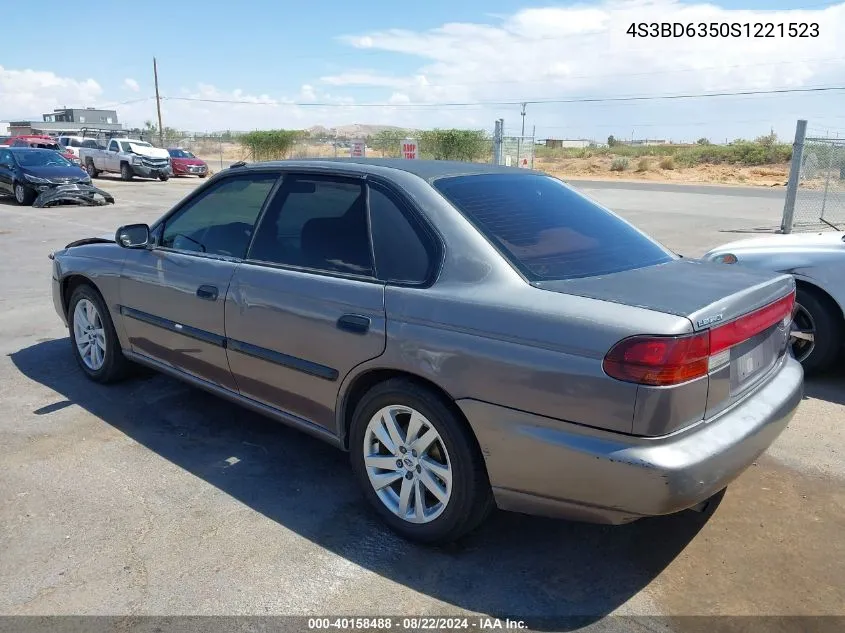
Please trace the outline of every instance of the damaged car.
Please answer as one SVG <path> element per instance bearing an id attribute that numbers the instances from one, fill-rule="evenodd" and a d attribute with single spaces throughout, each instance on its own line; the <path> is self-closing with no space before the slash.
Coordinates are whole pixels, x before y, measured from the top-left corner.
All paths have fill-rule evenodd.
<path id="1" fill-rule="evenodd" d="M 91 185 L 91 179 L 84 170 L 73 164 L 57 152 L 49 149 L 41 149 L 11 147 L 0 149 L 0 194 L 11 195 L 20 206 L 46 207 L 66 203 L 80 204 L 97 206 L 114 203 L 114 199 L 109 193 Z"/>

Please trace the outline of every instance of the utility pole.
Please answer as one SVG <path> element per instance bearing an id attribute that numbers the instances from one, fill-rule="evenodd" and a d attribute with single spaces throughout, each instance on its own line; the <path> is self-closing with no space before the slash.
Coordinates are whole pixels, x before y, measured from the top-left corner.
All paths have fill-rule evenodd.
<path id="1" fill-rule="evenodd" d="M 159 142 L 160 147 L 163 147 L 163 130 L 161 113 L 158 81 L 156 57 L 153 58 L 154 75 L 154 79 L 158 122 Z"/>
<path id="2" fill-rule="evenodd" d="M 521 136 L 524 137 L 525 135 L 525 124 L 526 108 L 527 104 L 528 103 L 524 102 L 521 104 L 522 108 L 521 113 L 522 119 L 522 123 Z"/>

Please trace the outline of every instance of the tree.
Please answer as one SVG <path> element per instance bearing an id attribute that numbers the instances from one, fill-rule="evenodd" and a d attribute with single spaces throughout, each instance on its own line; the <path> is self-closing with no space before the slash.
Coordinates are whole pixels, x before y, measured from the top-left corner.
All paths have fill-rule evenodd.
<path id="1" fill-rule="evenodd" d="M 607 144 L 609 147 L 613 147 L 617 145 L 617 141 L 614 136 L 615 135 L 609 135 L 607 140 Z"/>
<path id="2" fill-rule="evenodd" d="M 285 158 L 289 153 L 297 141 L 306 135 L 304 131 L 279 129 L 277 130 L 254 131 L 239 136 L 238 141 L 241 145 L 250 151 L 253 160 L 269 160 Z"/>
<path id="3" fill-rule="evenodd" d="M 703 138 L 700 138 L 695 142 L 699 145 L 709 145 L 712 143 L 705 137 L 701 137 Z"/>
<path id="4" fill-rule="evenodd" d="M 449 160 L 472 161 L 491 154 L 492 147 L 485 131 L 481 130 L 435 129 L 419 133 L 419 138 L 422 152 L 433 155 L 436 160 Z"/>
<path id="5" fill-rule="evenodd" d="M 372 136 L 370 146 L 381 152 L 382 157 L 400 157 L 400 145 L 402 140 L 407 137 L 407 131 L 400 129 L 386 129 L 378 132 Z"/>

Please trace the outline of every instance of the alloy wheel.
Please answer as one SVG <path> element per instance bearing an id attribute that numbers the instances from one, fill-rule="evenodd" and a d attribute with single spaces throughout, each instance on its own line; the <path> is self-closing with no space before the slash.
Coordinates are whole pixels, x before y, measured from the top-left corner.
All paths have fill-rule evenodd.
<path id="1" fill-rule="evenodd" d="M 24 204 L 26 197 L 26 191 L 22 184 L 16 184 L 14 189 L 15 197 L 16 201 L 20 204 Z"/>
<path id="2" fill-rule="evenodd" d="M 815 322 L 809 311 L 799 304 L 796 304 L 795 312 L 791 326 L 790 333 L 790 343 L 794 357 L 801 363 L 808 358 L 815 348 L 815 337 L 816 329 Z"/>
<path id="3" fill-rule="evenodd" d="M 105 361 L 106 347 L 105 331 L 102 319 L 95 305 L 88 299 L 83 298 L 76 304 L 73 317 L 74 337 L 78 353 L 85 366 L 94 371 L 98 371 L 103 365 Z"/>
<path id="4" fill-rule="evenodd" d="M 370 420 L 365 431 L 363 447 L 365 468 L 370 482 L 379 499 L 393 514 L 410 523 L 423 524 L 431 522 L 440 516 L 447 507 L 452 491 L 453 469 L 443 440 L 431 422 L 415 409 L 405 406 L 393 405 L 382 408 Z"/>

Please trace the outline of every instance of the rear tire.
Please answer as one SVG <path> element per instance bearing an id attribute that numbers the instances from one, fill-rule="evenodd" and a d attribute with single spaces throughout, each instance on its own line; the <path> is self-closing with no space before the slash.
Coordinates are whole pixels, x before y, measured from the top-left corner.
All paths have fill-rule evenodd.
<path id="1" fill-rule="evenodd" d="M 197 176 L 201 179 L 202 179 L 206 178 L 206 174 L 200 174 Z"/>
<path id="2" fill-rule="evenodd" d="M 132 169 L 128 163 L 122 163 L 120 169 L 120 173 L 122 180 L 127 181 L 132 180 L 134 175 Z"/>
<path id="3" fill-rule="evenodd" d="M 71 346 L 77 363 L 90 380 L 105 384 L 119 381 L 127 375 L 130 364 L 123 354 L 110 314 L 98 291 L 88 284 L 84 283 L 76 287 L 71 296 L 68 306 L 68 318 Z M 89 351 L 94 345 L 100 350 L 92 355 Z M 78 310 L 84 314 L 77 315 Z"/>
<path id="4" fill-rule="evenodd" d="M 88 159 L 86 162 L 86 171 L 92 179 L 99 177 L 100 172 L 96 168 L 92 160 Z"/>
<path id="5" fill-rule="evenodd" d="M 796 301 L 799 307 L 797 311 L 795 325 L 802 318 L 807 319 L 813 330 L 813 345 L 811 351 L 802 360 L 800 356 L 801 348 L 799 344 L 804 342 L 793 339 L 793 352 L 800 360 L 807 375 L 821 373 L 831 368 L 838 358 L 842 350 L 843 336 L 843 320 L 842 313 L 834 302 L 820 291 L 800 285 L 797 290 Z"/>
<path id="6" fill-rule="evenodd" d="M 13 187 L 14 197 L 18 205 L 25 206 L 31 206 L 36 197 L 36 192 L 30 188 L 20 183 L 15 183 Z"/>
<path id="7" fill-rule="evenodd" d="M 383 520 L 395 531 L 407 539 L 425 543 L 445 543 L 454 541 L 477 527 L 490 513 L 494 505 L 491 489 L 482 456 L 472 432 L 451 403 L 436 392 L 407 379 L 395 378 L 377 385 L 364 395 L 355 410 L 351 424 L 349 444 L 352 469 L 368 500 Z M 373 429 L 382 429 L 378 420 L 397 420 L 401 441 L 398 445 L 387 439 L 393 446 L 389 448 Z M 418 439 L 437 436 L 430 444 L 414 442 L 407 436 L 413 415 L 423 424 L 415 435 Z M 391 479 L 391 484 L 378 487 L 373 480 L 386 476 Z M 383 460 L 379 466 L 373 467 L 373 458 Z M 406 466 L 409 457 L 411 465 Z"/>
<path id="8" fill-rule="evenodd" d="M 165 182 L 169 179 L 169 176 L 165 175 L 158 176 L 160 181 Z"/>

